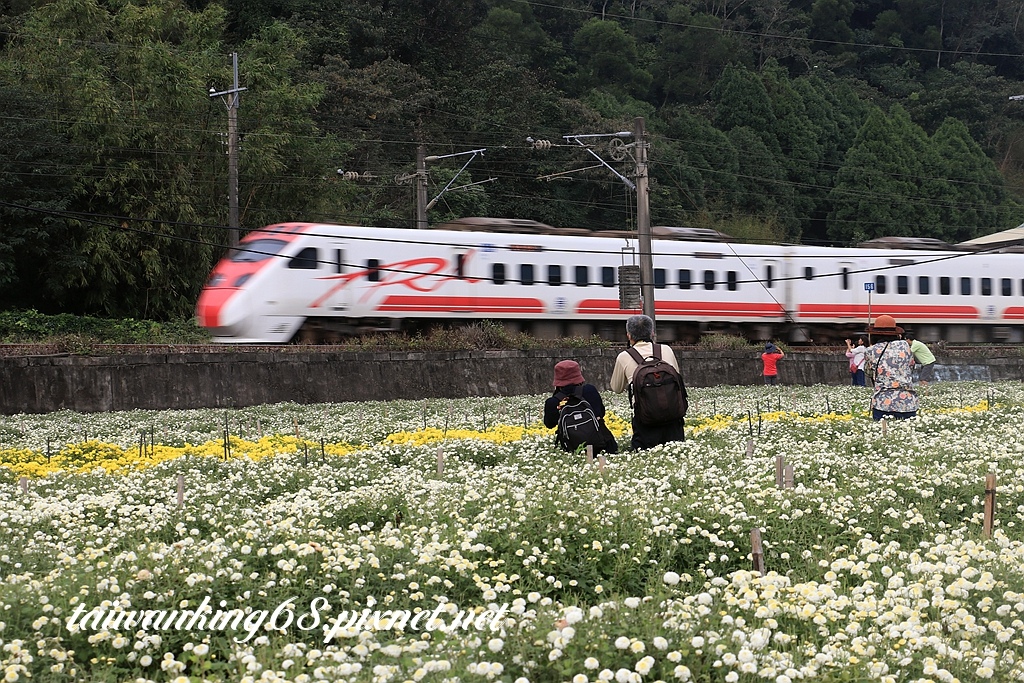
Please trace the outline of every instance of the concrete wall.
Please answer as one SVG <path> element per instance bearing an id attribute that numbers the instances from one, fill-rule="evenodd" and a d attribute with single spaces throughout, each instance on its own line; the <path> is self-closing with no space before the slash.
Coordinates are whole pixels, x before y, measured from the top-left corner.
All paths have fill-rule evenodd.
<path id="1" fill-rule="evenodd" d="M 605 390 L 618 349 L 587 348 L 534 351 L 483 351 L 438 353 L 300 352 L 287 349 L 273 352 L 161 353 L 142 355 L 83 356 L 63 355 L 0 357 L 0 414 L 42 413 L 65 409 L 83 412 L 244 406 L 287 401 L 305 403 L 545 393 L 551 389 L 552 369 L 556 362 L 569 357 L 580 361 L 586 380 Z M 760 383 L 761 364 L 758 352 L 716 352 L 676 350 L 688 386 L 742 385 Z M 841 353 L 827 355 L 791 352 L 779 365 L 781 384 L 843 384 L 849 381 L 846 359 Z M 1024 376 L 1024 358 L 1009 353 L 1004 357 L 938 359 L 936 376 L 938 380 L 1021 380 Z"/>

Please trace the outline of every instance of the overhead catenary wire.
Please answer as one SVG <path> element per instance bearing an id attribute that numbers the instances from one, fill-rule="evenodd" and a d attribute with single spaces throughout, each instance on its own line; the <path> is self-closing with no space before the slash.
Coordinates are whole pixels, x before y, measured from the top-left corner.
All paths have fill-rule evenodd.
<path id="1" fill-rule="evenodd" d="M 179 235 L 161 233 L 129 227 L 126 222 L 134 220 L 145 223 L 169 223 L 165 221 L 119 217 L 119 222 L 107 222 L 84 214 L 19 205 L 0 200 L 0 205 L 91 223 L 114 230 L 120 230 L 142 235 L 224 249 L 230 248 L 228 244 Z M 885 271 L 916 265 L 923 265 L 985 254 L 999 251 L 1002 247 L 998 245 L 974 251 L 923 257 L 911 264 L 899 263 L 834 272 L 815 274 L 813 279 L 819 279 Z M 424 234 L 424 239 L 404 239 L 369 236 L 349 236 L 348 239 L 392 244 L 424 246 L 441 246 L 457 248 L 484 247 L 486 243 L 474 244 L 428 240 Z M 424 273 L 420 271 L 381 266 L 371 269 L 381 272 L 427 276 L 449 279 L 470 279 L 455 273 Z M 600 254 L 615 257 L 622 256 L 619 249 L 605 250 L 558 248 L 546 247 L 544 251 L 552 253 L 577 254 Z M 275 258 L 292 258 L 279 253 L 263 251 L 247 247 L 244 241 L 237 246 L 231 247 L 233 251 Z M 802 275 L 774 277 L 773 281 L 783 282 L 807 279 Z M 764 281 L 756 277 L 750 280 L 737 279 L 736 284 L 758 284 L 764 287 Z M 836 253 L 800 256 L 804 258 L 836 259 Z M 346 268 L 366 269 L 363 264 L 343 263 Z M 752 254 L 745 258 L 778 258 L 778 255 L 760 255 Z M 323 233 L 306 232 L 307 236 L 334 237 Z M 481 275 L 471 279 L 480 281 L 488 281 L 494 278 Z M 334 261 L 316 260 L 318 264 L 335 265 Z M 679 256 L 664 252 L 654 252 L 655 256 Z M 205 226 L 227 230 L 228 226 Z M 524 238 L 537 237 L 525 233 Z M 410 230 L 414 235 L 422 232 Z M 184 222 L 175 225 L 190 225 Z M 829 249 L 823 246 L 814 249 Z M 105 220 L 113 220 L 108 215 Z"/>

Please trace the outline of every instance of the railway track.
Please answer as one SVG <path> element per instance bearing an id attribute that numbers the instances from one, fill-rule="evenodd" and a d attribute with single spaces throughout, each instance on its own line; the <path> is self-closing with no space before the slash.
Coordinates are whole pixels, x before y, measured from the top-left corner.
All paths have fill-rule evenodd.
<path id="1" fill-rule="evenodd" d="M 432 349 L 389 347 L 372 348 L 341 344 L 337 345 L 322 344 L 318 345 L 287 344 L 275 345 L 172 344 L 84 344 L 77 348 L 64 343 L 10 343 L 0 345 L 0 357 L 65 356 L 88 355 L 104 356 L 170 354 L 207 354 L 272 352 L 281 354 L 298 353 L 322 353 L 356 351 L 428 352 Z M 930 346 L 936 355 L 958 357 L 1024 355 L 1024 345 L 999 344 L 935 344 Z M 825 355 L 839 353 L 846 350 L 837 345 L 825 346 L 803 346 L 793 345 L 787 348 L 790 353 L 804 353 Z M 743 349 L 708 349 L 695 345 L 673 345 L 674 348 L 686 351 L 698 351 L 705 350 L 711 353 L 731 351 L 747 351 Z M 758 353 L 761 346 L 751 346 L 749 352 Z M 550 348 L 557 348 L 558 344 L 553 342 Z"/>

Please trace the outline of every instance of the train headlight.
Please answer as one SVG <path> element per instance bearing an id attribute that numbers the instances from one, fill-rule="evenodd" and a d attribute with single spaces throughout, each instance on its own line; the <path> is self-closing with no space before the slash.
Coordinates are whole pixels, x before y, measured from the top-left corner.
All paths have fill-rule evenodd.
<path id="1" fill-rule="evenodd" d="M 233 284 L 234 287 L 241 287 L 251 277 L 252 273 L 248 273 L 238 277 Z"/>

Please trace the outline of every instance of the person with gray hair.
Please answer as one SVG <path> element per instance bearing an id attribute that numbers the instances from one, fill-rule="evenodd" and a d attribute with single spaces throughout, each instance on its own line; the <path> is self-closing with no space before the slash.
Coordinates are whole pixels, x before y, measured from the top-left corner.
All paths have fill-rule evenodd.
<path id="1" fill-rule="evenodd" d="M 610 383 L 612 391 L 619 393 L 629 389 L 632 398 L 632 382 L 635 373 L 640 364 L 630 351 L 634 351 L 643 359 L 659 358 L 670 365 L 678 372 L 679 366 L 672 349 L 667 345 L 654 343 L 654 321 L 647 315 L 632 315 L 626 321 L 626 329 L 629 348 L 617 356 Z M 632 435 L 631 446 L 633 450 L 646 449 L 668 442 L 685 440 L 684 418 L 656 424 L 645 423 L 639 420 L 635 410 L 632 421 Z"/>
<path id="2" fill-rule="evenodd" d="M 654 322 L 649 316 L 643 315 L 633 315 L 626 319 L 626 327 L 627 335 L 632 342 L 639 341 L 643 341 L 652 342 L 654 335 Z"/>

